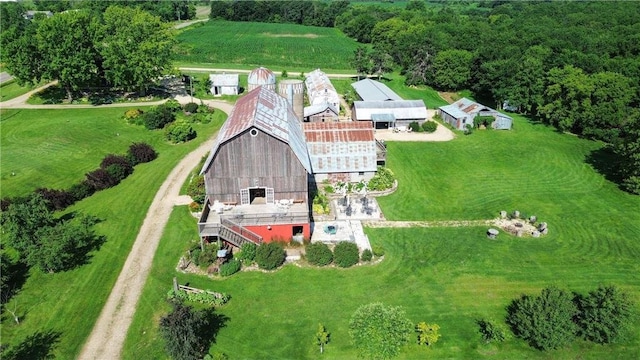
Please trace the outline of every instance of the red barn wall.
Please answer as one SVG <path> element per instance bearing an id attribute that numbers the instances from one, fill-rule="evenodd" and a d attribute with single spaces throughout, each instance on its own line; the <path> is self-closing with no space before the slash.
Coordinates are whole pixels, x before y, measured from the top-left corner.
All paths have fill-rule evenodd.
<path id="1" fill-rule="evenodd" d="M 267 225 L 261 226 L 243 226 L 247 229 L 259 235 L 263 238 L 264 242 L 269 242 L 277 240 L 281 240 L 290 241 L 292 237 L 293 231 L 293 226 L 301 226 L 303 229 L 303 237 L 306 239 L 310 239 L 311 235 L 310 230 L 310 223 L 303 223 L 299 224 L 290 224 L 270 225 L 270 230 Z"/>

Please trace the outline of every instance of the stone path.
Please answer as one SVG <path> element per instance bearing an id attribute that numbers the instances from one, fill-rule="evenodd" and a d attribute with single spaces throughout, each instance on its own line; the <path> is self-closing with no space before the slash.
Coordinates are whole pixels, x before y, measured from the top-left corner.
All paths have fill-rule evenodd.
<path id="1" fill-rule="evenodd" d="M 420 227 L 463 227 L 486 226 L 494 225 L 495 219 L 489 220 L 472 220 L 450 221 L 389 221 L 385 220 L 381 221 L 363 221 L 363 226 L 374 228 L 397 228 Z"/>

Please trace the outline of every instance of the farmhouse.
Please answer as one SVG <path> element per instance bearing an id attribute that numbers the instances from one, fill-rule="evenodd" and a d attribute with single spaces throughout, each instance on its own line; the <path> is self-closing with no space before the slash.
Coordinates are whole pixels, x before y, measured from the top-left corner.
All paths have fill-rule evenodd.
<path id="1" fill-rule="evenodd" d="M 360 100 L 365 101 L 397 101 L 404 100 L 386 85 L 378 81 L 373 80 L 367 78 L 354 83 L 351 85 L 354 89 Z"/>
<path id="2" fill-rule="evenodd" d="M 474 118 L 477 116 L 491 116 L 495 119 L 491 125 L 493 129 L 504 129 L 509 130 L 512 126 L 512 118 L 493 109 L 473 101 L 466 98 L 463 98 L 453 103 L 439 108 L 439 113 L 443 120 L 458 130 L 464 130 L 467 125 L 474 126 Z"/>
<path id="3" fill-rule="evenodd" d="M 199 233 L 204 238 L 218 237 L 238 247 L 248 241 L 259 243 L 280 239 L 289 239 L 295 236 L 308 238 L 310 234 L 310 208 L 308 198 L 308 182 L 312 170 L 302 128 L 287 100 L 266 87 L 262 86 L 251 91 L 238 101 L 221 129 L 210 153 L 201 171 L 205 178 L 206 195 L 205 206 L 199 222 Z"/>
<path id="4" fill-rule="evenodd" d="M 216 96 L 229 95 L 238 95 L 239 91 L 239 74 L 210 74 L 209 78 L 211 85 L 210 91 L 212 95 Z"/>
<path id="5" fill-rule="evenodd" d="M 406 126 L 415 121 L 421 124 L 426 120 L 427 114 L 427 110 L 423 100 L 399 100 L 395 101 L 355 101 L 353 105 L 352 118 L 356 121 L 363 121 L 372 122 L 374 127 L 377 129 Z"/>
<path id="6" fill-rule="evenodd" d="M 340 109 L 340 99 L 333 85 L 325 73 L 318 69 L 316 69 L 308 74 L 305 80 L 305 84 L 310 105 L 322 105 L 327 103 L 334 107 L 339 113 Z"/>
<path id="7" fill-rule="evenodd" d="M 376 173 L 378 161 L 384 163 L 386 155 L 386 149 L 374 139 L 374 131 L 370 122 L 316 122 L 314 123 L 304 123 L 303 126 L 313 172 L 316 183 L 320 183 L 325 180 L 349 182 L 357 182 L 363 180 L 370 180 Z M 380 152 L 377 146 L 381 147 Z"/>
<path id="8" fill-rule="evenodd" d="M 270 70 L 264 67 L 260 67 L 251 71 L 248 76 L 248 91 L 251 91 L 258 87 L 263 86 L 267 87 L 271 90 L 275 91 L 276 81 L 276 77 L 274 73 Z"/>
<path id="9" fill-rule="evenodd" d="M 335 107 L 328 103 L 322 104 L 309 106 L 304 108 L 304 122 L 315 122 L 338 121 L 338 111 Z"/>

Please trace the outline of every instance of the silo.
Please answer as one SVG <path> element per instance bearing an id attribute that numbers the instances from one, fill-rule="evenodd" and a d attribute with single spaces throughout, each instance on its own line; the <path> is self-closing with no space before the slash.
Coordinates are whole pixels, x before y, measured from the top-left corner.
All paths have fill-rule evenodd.
<path id="1" fill-rule="evenodd" d="M 276 80 L 276 76 L 272 71 L 268 69 L 263 67 L 259 67 L 251 71 L 248 76 L 248 92 L 258 87 L 263 86 L 275 91 Z"/>
<path id="2" fill-rule="evenodd" d="M 304 83 L 302 80 L 294 79 L 287 79 L 285 80 L 281 80 L 278 84 L 278 93 L 285 98 L 286 98 L 289 104 L 292 108 L 295 114 L 300 121 L 303 121 L 304 111 Z"/>

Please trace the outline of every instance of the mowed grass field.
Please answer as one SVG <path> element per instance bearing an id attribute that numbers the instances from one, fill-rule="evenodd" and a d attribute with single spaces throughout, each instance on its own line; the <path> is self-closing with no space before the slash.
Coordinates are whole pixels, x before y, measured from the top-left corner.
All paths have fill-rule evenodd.
<path id="1" fill-rule="evenodd" d="M 8 164 L 17 169 L 18 184 L 2 179 L 2 196 L 24 195 L 37 187 L 67 187 L 84 177 L 85 170 L 97 168 L 102 157 L 108 153 L 124 153 L 132 141 L 151 143 L 160 155 L 154 161 L 136 166 L 133 174 L 116 187 L 99 192 L 69 208 L 64 213 L 78 212 L 96 216 L 101 220 L 96 226 L 97 233 L 106 237 L 106 242 L 93 254 L 88 264 L 67 272 L 50 274 L 35 270 L 30 272 L 18 295 L 12 299 L 11 306 L 15 305 L 22 324 L 16 326 L 11 318 L 3 315 L 1 327 L 2 345 L 14 346 L 22 344 L 32 351 L 26 358 L 39 358 L 72 359 L 76 357 L 89 334 L 111 290 L 129 252 L 153 198 L 161 184 L 179 161 L 187 154 L 213 135 L 227 115 L 217 111 L 216 120 L 206 125 L 194 124 L 198 137 L 189 143 L 174 145 L 164 142 L 163 131 L 149 131 L 137 126 L 128 125 L 119 118 L 126 109 L 107 109 L 37 110 L 6 111 L 2 113 L 2 165 L 3 177 Z M 22 171 L 30 176 L 21 175 Z"/>
<path id="2" fill-rule="evenodd" d="M 279 74 L 282 70 L 293 71 L 309 71 L 320 67 L 324 71 L 352 69 L 350 62 L 358 43 L 347 37 L 337 29 L 286 24 L 275 24 L 244 22 L 211 21 L 188 28 L 177 36 L 178 42 L 175 59 L 179 65 L 231 66 L 228 64 L 239 64 L 248 69 L 259 66 L 268 66 L 273 71 Z"/>
<path id="3" fill-rule="evenodd" d="M 144 290 L 143 300 L 127 338 L 124 358 L 166 359 L 157 330 L 158 319 L 170 309 L 163 302 L 174 275 L 182 283 L 232 294 L 231 301 L 216 311 L 227 318 L 216 337 L 210 352 L 222 352 L 234 359 L 315 359 L 321 357 L 313 342 L 318 323 L 324 324 L 332 336 L 323 356 L 328 359 L 354 359 L 356 355 L 348 334 L 349 319 L 358 306 L 377 301 L 404 308 L 412 322 L 439 323 L 442 337 L 431 349 L 420 348 L 413 343 L 404 348 L 398 359 L 635 359 L 640 351 L 640 326 L 636 323 L 621 344 L 601 346 L 577 340 L 566 348 L 547 352 L 535 350 L 516 338 L 500 344 L 486 344 L 481 341 L 475 321 L 482 318 L 503 321 L 508 303 L 523 293 L 536 294 L 544 287 L 554 285 L 584 294 L 602 284 L 613 284 L 630 293 L 640 311 L 640 198 L 623 193 L 585 160 L 602 148 L 601 144 L 560 133 L 517 116 L 514 131 L 480 131 L 443 143 L 414 143 L 388 142 L 388 165 L 396 173 L 400 183 L 398 191 L 390 196 L 378 199 L 387 218 L 397 220 L 453 220 L 494 218 L 503 210 L 534 214 L 549 224 L 550 234 L 541 238 L 517 238 L 501 233 L 496 240 L 487 240 L 484 227 L 430 228 L 365 228 L 373 245 L 383 246 L 387 254 L 381 263 L 348 269 L 326 268 L 303 268 L 289 265 L 273 273 L 243 272 L 221 281 L 173 271 L 189 242 L 198 238 L 195 222 L 185 207 L 176 208 L 158 251 L 150 279 Z"/>

